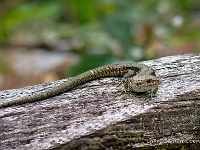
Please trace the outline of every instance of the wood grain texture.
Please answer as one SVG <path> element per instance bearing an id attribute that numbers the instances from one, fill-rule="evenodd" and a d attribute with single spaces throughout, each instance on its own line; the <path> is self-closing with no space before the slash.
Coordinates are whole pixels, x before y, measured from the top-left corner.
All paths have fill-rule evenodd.
<path id="1" fill-rule="evenodd" d="M 157 93 L 157 97 L 150 99 L 141 94 L 127 93 L 122 94 L 118 91 L 122 88 L 116 85 L 120 82 L 119 78 L 108 78 L 92 81 L 84 84 L 72 90 L 57 96 L 41 101 L 3 109 L 0 109 L 0 149 L 94 149 L 113 149 L 150 148 L 161 147 L 174 148 L 197 149 L 200 144 L 200 54 L 185 54 L 183 55 L 169 56 L 154 60 L 143 62 L 143 63 L 152 67 L 156 70 L 156 74 L 162 81 Z M 0 91 L 0 102 L 5 101 L 25 96 L 30 94 L 39 92 L 42 90 L 51 88 L 61 83 L 66 80 L 60 80 L 60 81 L 27 87 L 21 89 Z"/>

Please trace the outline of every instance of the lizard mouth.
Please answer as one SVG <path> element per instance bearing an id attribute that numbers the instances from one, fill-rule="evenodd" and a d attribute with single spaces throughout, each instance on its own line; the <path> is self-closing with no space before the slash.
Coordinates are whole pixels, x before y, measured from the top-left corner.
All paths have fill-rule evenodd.
<path id="1" fill-rule="evenodd" d="M 140 86 L 132 85 L 130 88 L 131 91 L 136 92 L 145 92 L 149 91 L 158 87 L 158 85 L 154 85 L 144 86 Z"/>

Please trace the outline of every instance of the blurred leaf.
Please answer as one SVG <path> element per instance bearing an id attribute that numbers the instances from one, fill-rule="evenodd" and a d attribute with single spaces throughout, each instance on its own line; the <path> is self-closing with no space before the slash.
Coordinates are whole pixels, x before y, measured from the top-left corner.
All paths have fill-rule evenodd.
<path id="1" fill-rule="evenodd" d="M 8 38 L 10 33 L 11 32 L 19 26 L 25 23 L 29 22 L 33 22 L 38 21 L 41 19 L 57 19 L 59 15 L 60 8 L 59 5 L 54 5 L 56 4 L 52 2 L 50 3 L 41 3 L 41 4 L 32 2 L 34 3 L 24 3 L 12 9 L 8 10 L 6 14 L 0 18 L 0 27 L 1 25 L 0 32 L 0 38 Z"/>
<path id="2" fill-rule="evenodd" d="M 94 68 L 108 64 L 110 64 L 116 60 L 113 56 L 112 54 L 107 54 L 103 55 L 86 55 L 82 57 L 81 58 L 80 62 L 75 66 L 71 68 L 69 75 L 69 76 L 73 76 L 72 77 L 89 70 Z"/>
<path id="3" fill-rule="evenodd" d="M 96 19 L 96 12 L 94 4 L 94 1 L 92 0 L 67 0 L 72 7 L 75 14 L 76 14 L 77 18 L 80 22 L 81 23 L 85 23 L 90 22 Z"/>
<path id="4" fill-rule="evenodd" d="M 189 11 L 189 5 L 190 7 L 189 2 L 188 0 L 177 0 L 177 3 L 181 6 L 184 11 Z"/>
<path id="5" fill-rule="evenodd" d="M 124 42 L 131 39 L 130 30 L 131 24 L 122 20 L 118 18 L 112 17 L 114 18 L 107 18 L 103 21 L 105 29 L 112 37 L 119 40 Z"/>

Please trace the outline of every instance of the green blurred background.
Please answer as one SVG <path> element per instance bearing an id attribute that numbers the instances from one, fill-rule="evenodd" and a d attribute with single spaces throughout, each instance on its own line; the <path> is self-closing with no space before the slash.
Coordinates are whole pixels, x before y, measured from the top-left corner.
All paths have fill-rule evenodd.
<path id="1" fill-rule="evenodd" d="M 116 62 L 131 61 L 135 62 L 184 53 L 192 53 L 199 52 L 200 41 L 200 3 L 196 0 L 164 0 L 160 1 L 154 0 L 33 0 L 0 0 L 0 89 L 5 89 L 16 88 L 28 85 L 51 81 L 76 75 L 82 72 L 95 67 Z M 51 67 L 50 61 L 54 59 L 61 60 L 60 55 L 57 59 L 57 54 L 66 56 L 57 66 Z M 46 62 L 46 67 L 40 68 L 40 73 L 35 73 L 33 66 L 37 62 L 36 68 Z M 32 59 L 32 57 L 41 57 L 45 59 Z M 14 67 L 21 62 L 21 67 Z M 52 56 L 47 58 L 48 54 Z M 27 71 L 26 67 L 30 69 Z"/>

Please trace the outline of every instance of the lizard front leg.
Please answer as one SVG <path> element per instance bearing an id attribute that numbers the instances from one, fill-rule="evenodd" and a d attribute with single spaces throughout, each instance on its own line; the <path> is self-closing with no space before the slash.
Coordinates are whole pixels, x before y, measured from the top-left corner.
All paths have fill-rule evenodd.
<path id="1" fill-rule="evenodd" d="M 126 74 L 123 75 L 123 77 L 120 82 L 117 86 L 121 85 L 121 83 L 124 83 L 124 86 L 121 90 L 122 93 L 127 91 L 128 89 L 128 85 L 126 80 L 131 77 L 136 75 L 136 72 L 133 70 L 129 69 Z"/>

